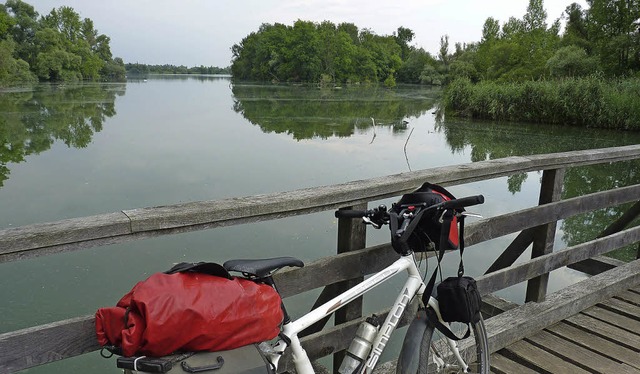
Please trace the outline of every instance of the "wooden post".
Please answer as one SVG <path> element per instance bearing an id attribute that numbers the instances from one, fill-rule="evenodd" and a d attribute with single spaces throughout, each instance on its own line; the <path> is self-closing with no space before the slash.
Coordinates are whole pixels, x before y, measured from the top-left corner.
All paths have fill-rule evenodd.
<path id="1" fill-rule="evenodd" d="M 366 248 L 366 228 L 361 219 L 347 219 L 343 218 L 338 220 L 338 235 L 337 252 L 338 254 L 355 250 Z M 335 325 L 337 325 L 362 317 L 362 298 L 359 298 L 335 312 Z M 336 295 L 350 288 L 363 281 L 365 277 L 358 277 L 353 279 L 338 283 L 336 291 Z M 333 372 L 337 373 L 345 354 L 344 350 L 335 353 L 333 357 Z M 368 205 L 364 203 L 343 209 L 366 210 Z"/>
<path id="2" fill-rule="evenodd" d="M 557 201 L 561 199 L 565 169 L 554 169 L 550 170 L 544 170 L 542 178 L 539 205 L 541 205 Z M 531 258 L 538 257 L 552 252 L 555 239 L 555 233 L 557 225 L 556 221 L 540 226 L 534 236 Z M 546 296 L 549 275 L 548 273 L 529 280 L 527 285 L 525 301 L 531 301 L 540 302 L 544 300 Z"/>

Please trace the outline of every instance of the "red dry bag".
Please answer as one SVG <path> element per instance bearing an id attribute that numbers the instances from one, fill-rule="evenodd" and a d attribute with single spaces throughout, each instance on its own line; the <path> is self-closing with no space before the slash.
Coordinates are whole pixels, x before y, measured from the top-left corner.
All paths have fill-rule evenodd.
<path id="1" fill-rule="evenodd" d="M 271 339 L 278 335 L 283 318 L 280 295 L 271 286 L 240 278 L 232 278 L 221 265 L 211 263 L 183 264 L 178 265 L 166 273 L 157 273 L 137 284 L 113 307 L 99 309 L 96 314 L 96 331 L 99 345 L 120 347 L 122 356 L 144 355 L 157 357 L 167 355 L 177 351 L 213 351 L 228 350 L 254 343 Z"/>

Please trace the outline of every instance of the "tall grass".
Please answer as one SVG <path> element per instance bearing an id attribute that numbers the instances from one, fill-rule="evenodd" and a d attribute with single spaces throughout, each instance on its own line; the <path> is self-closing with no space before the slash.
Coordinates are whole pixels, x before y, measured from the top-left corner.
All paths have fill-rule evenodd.
<path id="1" fill-rule="evenodd" d="M 609 128 L 625 130 L 640 130 L 640 79 L 630 79 L 613 81 L 594 76 L 585 78 L 574 78 L 550 81 L 530 81 L 518 83 L 505 83 L 483 82 L 472 84 L 469 80 L 461 79 L 452 82 L 446 90 L 444 96 L 444 102 L 447 112 L 456 116 L 503 121 L 518 121 L 561 124 L 589 127 Z"/>

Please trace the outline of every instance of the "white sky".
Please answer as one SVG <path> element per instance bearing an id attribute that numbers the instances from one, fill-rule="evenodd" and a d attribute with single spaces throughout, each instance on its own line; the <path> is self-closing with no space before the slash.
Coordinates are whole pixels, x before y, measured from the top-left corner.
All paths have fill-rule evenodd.
<path id="1" fill-rule="evenodd" d="M 351 22 L 361 29 L 367 28 L 379 35 L 390 35 L 401 26 L 414 30 L 415 36 L 412 45 L 422 48 L 435 55 L 439 49 L 440 37 L 448 33 L 451 52 L 456 42 L 476 42 L 480 40 L 483 23 L 490 15 L 503 24 L 512 16 L 521 19 L 526 11 L 529 0 L 416 0 L 400 1 L 358 0 L 232 0 L 228 1 L 198 0 L 25 0 L 42 15 L 48 14 L 52 9 L 65 5 L 70 6 L 83 18 L 91 18 L 97 31 L 110 37 L 112 53 L 130 63 L 167 64 L 194 66 L 199 65 L 224 67 L 230 65 L 231 55 L 230 48 L 263 23 L 283 23 L 291 26 L 298 19 L 320 22 L 326 20 L 336 23 Z M 586 8 L 586 0 L 544 0 L 544 6 L 548 15 L 547 24 L 560 17 L 567 6 L 575 1 Z"/>

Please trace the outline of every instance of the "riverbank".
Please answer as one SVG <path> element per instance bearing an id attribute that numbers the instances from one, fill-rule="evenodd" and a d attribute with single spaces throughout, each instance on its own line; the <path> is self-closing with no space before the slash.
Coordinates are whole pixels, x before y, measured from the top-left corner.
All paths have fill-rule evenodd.
<path id="1" fill-rule="evenodd" d="M 515 83 L 480 82 L 473 85 L 469 80 L 461 79 L 452 82 L 445 92 L 444 97 L 445 108 L 455 116 L 502 121 L 517 121 L 571 125 L 587 127 L 627 130 L 640 130 L 640 79 L 608 80 L 597 77 L 589 77 L 547 81 L 530 81 Z"/>

